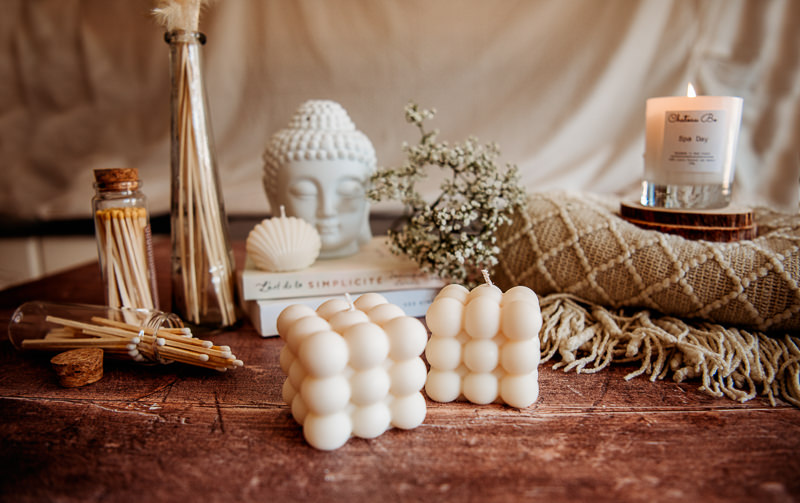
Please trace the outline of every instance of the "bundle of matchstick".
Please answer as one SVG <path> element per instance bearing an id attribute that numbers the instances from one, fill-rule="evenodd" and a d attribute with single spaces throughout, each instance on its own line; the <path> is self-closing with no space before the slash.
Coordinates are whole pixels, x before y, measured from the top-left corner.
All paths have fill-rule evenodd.
<path id="1" fill-rule="evenodd" d="M 63 351 L 79 348 L 92 347 L 102 348 L 106 355 L 130 359 L 140 362 L 154 362 L 167 363 L 172 361 L 222 371 L 243 366 L 243 362 L 235 357 L 229 346 L 216 346 L 210 341 L 194 338 L 189 328 L 177 326 L 149 328 L 96 316 L 91 318 L 91 323 L 84 322 L 53 316 L 46 316 L 45 322 L 55 325 L 42 339 L 26 339 L 21 342 L 21 348 L 26 350 Z"/>
<path id="2" fill-rule="evenodd" d="M 95 214 L 98 245 L 107 294 L 107 302 L 110 307 L 125 307 L 149 309 L 158 308 L 157 290 L 155 284 L 155 277 L 152 261 L 150 235 L 146 209 L 141 207 L 98 209 Z"/>
<path id="3" fill-rule="evenodd" d="M 202 77 L 198 37 L 198 21 L 202 0 L 166 0 L 154 12 L 168 30 L 167 38 L 171 52 L 172 99 L 173 239 L 173 269 L 181 276 L 173 280 L 173 287 L 179 290 L 174 296 L 176 308 L 187 321 L 197 324 L 210 324 L 218 312 L 220 326 L 228 326 L 236 322 L 234 292 L 233 257 L 227 233 L 227 222 L 220 193 L 205 93 Z"/>

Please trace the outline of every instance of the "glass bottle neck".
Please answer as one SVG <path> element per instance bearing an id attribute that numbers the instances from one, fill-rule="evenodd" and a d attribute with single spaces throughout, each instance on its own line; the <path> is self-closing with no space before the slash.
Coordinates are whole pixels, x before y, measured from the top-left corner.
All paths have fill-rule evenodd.
<path id="1" fill-rule="evenodd" d="M 206 42 L 206 36 L 202 32 L 181 30 L 174 30 L 165 33 L 164 36 L 165 41 L 169 44 L 179 44 L 198 43 L 203 46 Z"/>
<path id="2" fill-rule="evenodd" d="M 137 181 L 123 181 L 125 182 L 101 183 L 94 183 L 94 189 L 98 195 L 111 194 L 133 194 L 139 191 L 141 187 L 141 182 Z"/>

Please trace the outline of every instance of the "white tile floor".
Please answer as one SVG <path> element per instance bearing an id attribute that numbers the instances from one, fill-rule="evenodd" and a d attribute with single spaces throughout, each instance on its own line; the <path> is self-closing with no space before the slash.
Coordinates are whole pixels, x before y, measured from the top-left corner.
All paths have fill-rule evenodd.
<path id="1" fill-rule="evenodd" d="M 54 273 L 81 264 L 96 261 L 97 257 L 96 241 L 93 236 L 58 236 L 51 237 L 0 238 L 0 289 L 4 289 L 19 283 L 38 278 L 46 274 Z"/>

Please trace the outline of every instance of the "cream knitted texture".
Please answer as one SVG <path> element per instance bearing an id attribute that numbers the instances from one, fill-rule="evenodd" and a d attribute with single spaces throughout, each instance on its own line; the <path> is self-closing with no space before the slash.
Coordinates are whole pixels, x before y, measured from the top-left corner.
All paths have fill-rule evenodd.
<path id="1" fill-rule="evenodd" d="M 717 397 L 725 396 L 741 402 L 754 398 L 759 392 L 767 396 L 774 406 L 776 395 L 800 408 L 800 338 L 788 335 L 776 338 L 767 335 L 705 322 L 688 323 L 675 317 L 652 315 L 647 309 L 626 314 L 583 302 L 568 294 L 551 294 L 540 299 L 544 324 L 540 334 L 542 362 L 561 357 L 552 367 L 580 373 L 594 373 L 614 362 L 640 362 L 640 367 L 625 377 L 629 379 L 649 373 L 651 382 L 671 375 L 677 383 L 694 377 L 702 381 L 701 390 Z"/>
<path id="2" fill-rule="evenodd" d="M 737 243 L 713 243 L 686 239 L 636 227 L 618 216 L 618 202 L 584 194 L 536 194 L 530 198 L 527 211 L 499 233 L 500 261 L 492 279 L 504 289 L 516 285 L 527 285 L 540 295 L 545 324 L 540 335 L 543 362 L 558 354 L 562 360 L 553 366 L 580 372 L 595 372 L 615 361 L 641 361 L 641 367 L 627 378 L 647 373 L 653 381 L 670 375 L 678 382 L 694 377 L 702 379 L 702 389 L 710 394 L 745 401 L 755 396 L 759 390 L 773 400 L 778 395 L 800 407 L 800 286 L 800 216 L 757 211 L 758 238 Z"/>

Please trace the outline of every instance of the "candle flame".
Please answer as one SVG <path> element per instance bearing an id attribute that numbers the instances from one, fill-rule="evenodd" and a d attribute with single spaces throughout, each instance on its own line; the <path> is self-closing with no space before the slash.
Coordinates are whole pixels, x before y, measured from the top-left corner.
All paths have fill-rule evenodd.
<path id="1" fill-rule="evenodd" d="M 691 82 L 689 82 L 687 88 L 687 97 L 697 97 L 696 92 Z"/>

